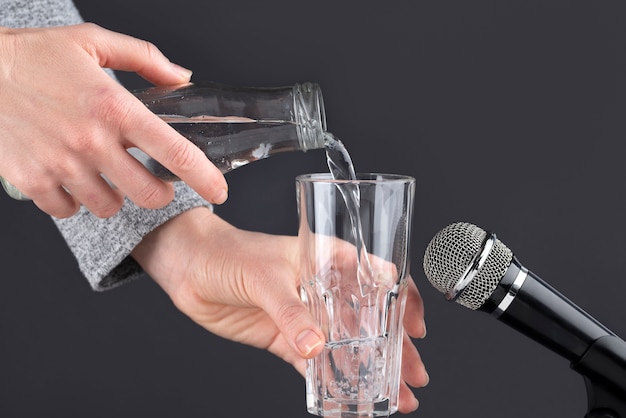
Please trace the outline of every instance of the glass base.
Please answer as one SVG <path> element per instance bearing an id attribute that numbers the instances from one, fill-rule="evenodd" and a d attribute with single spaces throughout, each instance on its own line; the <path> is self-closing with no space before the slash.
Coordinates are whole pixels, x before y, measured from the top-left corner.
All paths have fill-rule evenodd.
<path id="1" fill-rule="evenodd" d="M 390 403 L 388 399 L 382 400 L 377 402 L 357 403 L 353 403 L 345 401 L 340 402 L 331 399 L 327 399 L 317 402 L 311 395 L 307 400 L 307 410 L 310 414 L 332 418 L 364 418 L 387 417 L 396 412 L 397 408 L 390 409 Z"/>

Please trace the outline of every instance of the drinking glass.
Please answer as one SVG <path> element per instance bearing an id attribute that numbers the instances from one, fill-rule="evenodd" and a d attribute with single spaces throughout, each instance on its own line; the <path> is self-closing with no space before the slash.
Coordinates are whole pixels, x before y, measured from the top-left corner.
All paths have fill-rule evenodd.
<path id="1" fill-rule="evenodd" d="M 334 180 L 330 174 L 310 174 L 296 177 L 300 223 L 298 237 L 301 261 L 301 297 L 325 334 L 326 342 L 322 353 L 307 362 L 306 391 L 307 409 L 311 414 L 328 417 L 378 417 L 387 416 L 397 411 L 402 351 L 403 329 L 402 321 L 405 305 L 409 267 L 409 246 L 415 184 L 413 177 L 391 174 L 359 173 L 354 180 Z"/>

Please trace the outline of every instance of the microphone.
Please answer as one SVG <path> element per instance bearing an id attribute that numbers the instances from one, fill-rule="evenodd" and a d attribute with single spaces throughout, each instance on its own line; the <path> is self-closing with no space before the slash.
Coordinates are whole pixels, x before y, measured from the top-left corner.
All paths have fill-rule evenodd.
<path id="1" fill-rule="evenodd" d="M 454 301 L 470 309 L 486 312 L 570 361 L 573 369 L 584 376 L 588 393 L 589 409 L 587 417 L 626 417 L 626 343 L 614 333 L 521 264 L 510 249 L 499 240 L 495 234 L 468 223 L 454 223 L 439 231 L 428 244 L 423 261 L 425 275 L 433 286 L 443 293 L 448 301 Z"/>

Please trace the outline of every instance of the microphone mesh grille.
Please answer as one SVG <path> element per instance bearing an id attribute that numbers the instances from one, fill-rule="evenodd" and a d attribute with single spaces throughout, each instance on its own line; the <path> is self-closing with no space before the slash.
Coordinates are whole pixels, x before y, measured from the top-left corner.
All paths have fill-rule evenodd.
<path id="1" fill-rule="evenodd" d="M 426 250 L 423 263 L 424 271 L 428 279 L 434 287 L 444 294 L 450 291 L 460 279 L 474 258 L 480 252 L 487 233 L 477 226 L 467 223 L 456 223 L 448 226 L 437 233 L 430 242 Z M 459 304 L 474 310 L 479 309 L 494 291 L 511 263 L 513 255 L 510 249 L 503 244 L 500 240 L 496 239 L 496 243 L 482 268 L 456 300 Z"/>

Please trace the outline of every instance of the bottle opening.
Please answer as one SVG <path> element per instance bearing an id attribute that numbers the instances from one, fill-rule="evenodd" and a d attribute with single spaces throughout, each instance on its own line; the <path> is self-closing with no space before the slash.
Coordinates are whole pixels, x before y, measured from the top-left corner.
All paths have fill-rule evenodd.
<path id="1" fill-rule="evenodd" d="M 306 83 L 294 85 L 293 92 L 295 119 L 297 126 L 297 132 L 301 147 L 305 151 L 311 149 L 319 149 L 324 147 L 324 135 L 327 129 L 323 99 L 320 87 L 316 83 Z"/>

